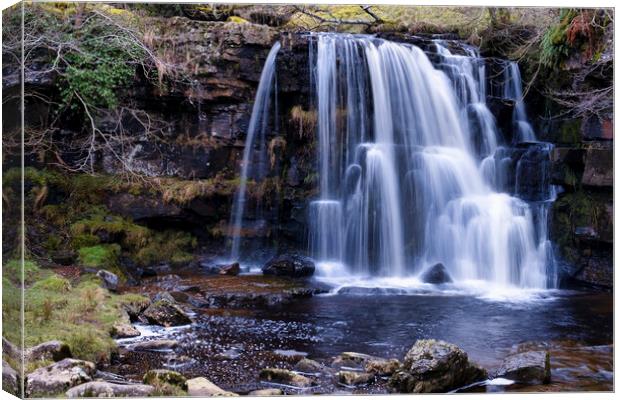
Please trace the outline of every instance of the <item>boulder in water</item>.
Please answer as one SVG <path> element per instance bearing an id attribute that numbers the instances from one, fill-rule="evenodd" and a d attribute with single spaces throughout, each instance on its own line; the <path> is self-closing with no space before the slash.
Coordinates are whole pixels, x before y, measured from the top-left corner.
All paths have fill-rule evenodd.
<path id="1" fill-rule="evenodd" d="M 187 379 L 183 375 L 178 372 L 170 370 L 164 369 L 156 369 L 150 370 L 143 376 L 143 383 L 150 385 L 156 386 L 162 386 L 166 384 L 170 385 L 177 386 L 183 389 L 186 388 L 186 383 Z"/>
<path id="2" fill-rule="evenodd" d="M 315 263 L 308 257 L 295 254 L 285 254 L 273 258 L 270 260 L 263 266 L 262 271 L 264 275 L 270 275 L 294 277 L 307 277 L 312 276 L 315 270 Z"/>
<path id="3" fill-rule="evenodd" d="M 159 340 L 152 340 L 142 341 L 128 346 L 128 350 L 139 351 L 163 351 L 172 349 L 178 346 L 178 341 L 169 339 L 161 339 Z"/>
<path id="4" fill-rule="evenodd" d="M 162 298 L 155 301 L 141 314 L 147 319 L 149 323 L 168 327 L 173 326 L 185 325 L 191 323 L 191 320 L 174 302 L 167 298 Z"/>
<path id="5" fill-rule="evenodd" d="M 272 396 L 283 395 L 283 393 L 281 389 L 273 388 L 268 388 L 264 389 L 260 389 L 248 392 L 248 396 Z"/>
<path id="6" fill-rule="evenodd" d="M 423 273 L 421 278 L 423 282 L 433 284 L 440 284 L 449 283 L 453 281 L 444 265 L 441 263 L 437 263 L 428 269 Z"/>
<path id="7" fill-rule="evenodd" d="M 304 373 L 311 374 L 315 374 L 323 372 L 329 369 L 320 363 L 314 360 L 309 359 L 304 357 L 297 362 L 294 367 L 294 370 Z"/>
<path id="8" fill-rule="evenodd" d="M 238 262 L 236 262 L 231 264 L 220 266 L 219 270 L 219 274 L 222 275 L 228 275 L 235 276 L 239 274 L 240 272 L 240 266 Z"/>
<path id="9" fill-rule="evenodd" d="M 113 325 L 111 332 L 112 336 L 118 339 L 123 338 L 127 338 L 136 337 L 141 335 L 140 331 L 130 324 L 126 323 L 118 323 Z"/>
<path id="10" fill-rule="evenodd" d="M 418 340 L 405 356 L 403 367 L 392 375 L 388 383 L 393 390 L 403 393 L 421 393 L 446 392 L 484 379 L 488 376 L 485 370 L 470 362 L 466 353 L 455 345 L 442 341 L 430 339 L 426 340 Z"/>
<path id="11" fill-rule="evenodd" d="M 516 381 L 520 383 L 537 384 L 545 384 L 549 383 L 551 379 L 550 362 L 550 356 L 548 351 L 528 351 L 510 355 L 504 360 L 501 366 L 495 375 L 501 377 Z"/>
<path id="12" fill-rule="evenodd" d="M 93 398 L 108 397 L 146 397 L 152 394 L 155 389 L 153 386 L 140 384 L 119 384 L 103 381 L 94 381 L 79 385 L 68 390 L 65 395 L 69 398 L 80 398 L 89 397 Z"/>
<path id="13" fill-rule="evenodd" d="M 401 367 L 401 363 L 395 359 L 372 359 L 365 362 L 364 366 L 365 372 L 375 374 L 381 376 L 389 376 L 393 374 Z"/>
<path id="14" fill-rule="evenodd" d="M 353 371 L 340 371 L 335 375 L 339 383 L 349 386 L 363 385 L 371 382 L 374 378 L 373 374 L 366 373 Z"/>
<path id="15" fill-rule="evenodd" d="M 283 369 L 275 368 L 268 368 L 261 370 L 259 376 L 261 380 L 283 384 L 292 386 L 300 388 L 305 388 L 313 386 L 314 384 L 311 379 L 295 372 Z"/>

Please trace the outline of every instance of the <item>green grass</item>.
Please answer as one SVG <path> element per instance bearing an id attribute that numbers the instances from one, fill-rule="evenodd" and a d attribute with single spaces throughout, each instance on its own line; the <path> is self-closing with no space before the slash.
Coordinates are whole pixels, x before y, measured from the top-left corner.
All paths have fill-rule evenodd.
<path id="1" fill-rule="evenodd" d="M 31 285 L 26 287 L 25 292 L 24 316 L 25 320 L 25 345 L 29 347 L 50 340 L 61 340 L 69 346 L 74 357 L 95 362 L 108 361 L 111 353 L 117 347 L 110 335 L 113 325 L 125 320 L 124 306 L 134 304 L 145 304 L 149 299 L 135 294 L 114 295 L 101 287 L 99 279 L 92 274 L 85 275 L 73 283 L 49 270 L 42 269 L 30 261 L 28 266 L 32 280 Z M 13 260 L 5 264 L 3 280 L 3 336 L 13 343 L 20 343 L 20 291 L 18 285 L 5 275 L 13 271 L 17 262 Z M 40 366 L 39 364 L 26 365 L 28 371 Z M 98 254 L 97 250 L 88 254 Z"/>

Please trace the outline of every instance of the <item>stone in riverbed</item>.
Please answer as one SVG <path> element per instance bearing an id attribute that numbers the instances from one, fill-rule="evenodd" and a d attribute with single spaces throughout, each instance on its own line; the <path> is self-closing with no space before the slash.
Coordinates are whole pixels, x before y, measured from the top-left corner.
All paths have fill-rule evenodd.
<path id="1" fill-rule="evenodd" d="M 59 361 L 63 359 L 71 357 L 71 352 L 68 345 L 58 340 L 51 341 L 45 342 L 27 349 L 25 353 L 25 362 L 48 361 Z"/>
<path id="2" fill-rule="evenodd" d="M 88 382 L 72 388 L 67 391 L 65 395 L 69 398 L 98 397 L 148 397 L 155 389 L 153 386 L 140 384 L 119 384 L 103 381 L 95 381 L 93 382 Z"/>
<path id="3" fill-rule="evenodd" d="M 166 384 L 177 386 L 183 389 L 187 387 L 186 383 L 187 379 L 183 375 L 178 372 L 170 370 L 162 369 L 156 369 L 148 371 L 143 378 L 143 383 L 154 386 L 160 386 Z"/>
<path id="4" fill-rule="evenodd" d="M 159 340 L 149 340 L 135 343 L 127 347 L 129 350 L 138 351 L 163 351 L 170 350 L 178 346 L 178 342 L 175 340 L 170 340 L 163 339 Z"/>
<path id="5" fill-rule="evenodd" d="M 437 263 L 425 271 L 422 275 L 421 280 L 426 283 L 435 284 L 440 284 L 449 283 L 453 281 L 444 265 L 441 263 Z"/>
<path id="6" fill-rule="evenodd" d="M 396 359 L 388 359 L 390 360 L 382 359 L 371 359 L 364 363 L 364 368 L 367 373 L 375 374 L 381 376 L 388 376 L 393 374 L 401 367 L 401 363 Z"/>
<path id="7" fill-rule="evenodd" d="M 537 384 L 545 384 L 549 383 L 551 379 L 550 362 L 550 356 L 548 351 L 528 351 L 510 355 L 504 359 L 502 365 L 496 373 L 496 377 L 501 377 L 513 380 L 520 383 Z"/>
<path id="8" fill-rule="evenodd" d="M 268 275 L 285 276 L 298 278 L 299 277 L 307 277 L 312 276 L 315 270 L 314 262 L 308 257 L 295 254 L 285 254 L 273 258 L 270 260 L 263 266 L 262 271 L 264 275 Z"/>
<path id="9" fill-rule="evenodd" d="M 240 272 L 240 266 L 238 262 L 237 262 L 227 265 L 220 266 L 219 270 L 219 274 L 222 275 L 226 275 L 235 276 L 239 274 Z"/>
<path id="10" fill-rule="evenodd" d="M 350 371 L 340 371 L 335 375 L 339 383 L 349 386 L 363 385 L 369 383 L 374 379 L 374 375 L 369 373 L 365 373 Z"/>
<path id="11" fill-rule="evenodd" d="M 48 366 L 39 368 L 26 376 L 26 384 L 25 391 L 26 397 L 54 397 L 65 392 L 72 387 L 91 381 L 96 370 L 95 366 L 92 362 L 68 358 L 67 358 Z"/>
<path id="12" fill-rule="evenodd" d="M 306 377 L 295 372 L 283 369 L 275 368 L 268 368 L 261 370 L 259 376 L 261 380 L 294 386 L 300 388 L 307 388 L 313 386 L 314 384 L 312 380 Z"/>
<path id="13" fill-rule="evenodd" d="M 387 360 L 377 357 L 361 353 L 353 352 L 344 352 L 335 357 L 331 365 L 334 368 L 354 368 L 362 370 L 368 362 L 373 360 L 378 361 L 385 361 Z"/>
<path id="14" fill-rule="evenodd" d="M 141 335 L 140 331 L 130 324 L 124 323 L 118 323 L 113 325 L 111 333 L 113 337 L 118 339 L 123 338 L 127 338 L 136 337 Z"/>
<path id="15" fill-rule="evenodd" d="M 221 396 L 239 396 L 235 393 L 229 392 L 222 389 L 217 386 L 207 379 L 203 377 L 198 377 L 186 381 L 187 389 L 188 396 L 202 397 Z"/>
<path id="16" fill-rule="evenodd" d="M 159 299 L 147 307 L 142 314 L 148 321 L 150 323 L 168 327 L 173 326 L 185 325 L 192 322 L 190 318 L 173 302 L 166 298 Z"/>
<path id="17" fill-rule="evenodd" d="M 442 341 L 427 339 L 418 340 L 405 356 L 403 367 L 394 373 L 387 384 L 394 390 L 403 393 L 426 393 L 445 392 L 485 379 L 487 375 L 486 371 L 469 361 L 466 353 L 455 345 Z"/>
<path id="18" fill-rule="evenodd" d="M 329 369 L 317 361 L 306 358 L 303 358 L 297 362 L 293 368 L 296 372 L 297 371 L 310 374 L 315 373 L 320 373 L 325 371 Z"/>
<path id="19" fill-rule="evenodd" d="M 252 391 L 247 394 L 249 396 L 270 396 L 283 395 L 283 393 L 281 389 L 273 388 L 269 388 L 265 389 L 261 389 Z"/>

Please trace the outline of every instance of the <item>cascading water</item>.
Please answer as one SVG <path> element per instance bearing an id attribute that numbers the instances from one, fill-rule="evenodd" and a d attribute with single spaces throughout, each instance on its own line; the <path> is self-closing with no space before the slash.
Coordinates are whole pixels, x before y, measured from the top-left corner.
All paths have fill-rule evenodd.
<path id="1" fill-rule="evenodd" d="M 504 90 L 503 97 L 514 101 L 515 105 L 513 113 L 513 122 L 517 135 L 517 140 L 521 142 L 530 142 L 537 141 L 533 130 L 528 120 L 523 100 L 522 85 L 521 77 L 519 68 L 517 62 L 510 62 L 505 66 L 503 75 L 504 83 Z"/>
<path id="2" fill-rule="evenodd" d="M 535 222 L 532 209 L 526 201 L 503 191 L 508 182 L 510 152 L 501 145 L 494 118 L 486 105 L 485 63 L 473 47 L 461 47 L 462 54 L 452 54 L 443 41 L 435 41 L 437 69 L 419 47 L 360 35 L 322 33 L 311 35 L 312 81 L 316 91 L 314 102 L 318 115 L 319 198 L 310 204 L 310 250 L 323 269 L 322 273 L 344 273 L 364 276 L 413 277 L 435 263 L 443 263 L 456 281 L 479 280 L 527 288 L 544 288 L 551 285 L 548 275 L 546 228 Z M 519 83 L 513 71 L 509 96 L 522 105 Z M 515 111 L 516 121 L 527 122 L 525 110 Z M 527 134 L 521 132 L 523 141 L 535 141 L 531 127 Z M 335 272 L 329 272 L 326 265 L 344 266 Z"/>
<path id="3" fill-rule="evenodd" d="M 257 180 L 263 179 L 267 176 L 266 136 L 269 125 L 269 119 L 272 109 L 271 96 L 277 97 L 276 80 L 276 58 L 281 46 L 277 41 L 270 50 L 262 71 L 247 132 L 240 174 L 240 182 L 235 195 L 230 220 L 228 236 L 232 238 L 232 244 L 229 259 L 235 261 L 239 259 L 243 220 L 246 207 L 247 182 L 250 177 Z M 250 166 L 254 164 L 256 153 L 258 153 L 258 158 L 255 170 L 250 171 Z M 274 103 L 276 106 L 275 119 L 277 122 L 277 99 Z"/>

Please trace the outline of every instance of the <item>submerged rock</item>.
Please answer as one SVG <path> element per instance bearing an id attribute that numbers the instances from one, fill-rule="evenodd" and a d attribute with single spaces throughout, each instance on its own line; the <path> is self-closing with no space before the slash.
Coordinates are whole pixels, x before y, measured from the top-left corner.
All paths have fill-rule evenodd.
<path id="1" fill-rule="evenodd" d="M 504 359 L 502 365 L 496 373 L 496 377 L 502 377 L 516 381 L 520 383 L 537 384 L 545 384 L 549 383 L 551 379 L 550 360 L 550 356 L 548 351 L 528 351 L 511 355 Z"/>
<path id="2" fill-rule="evenodd" d="M 207 379 L 203 377 L 198 377 L 186 381 L 188 396 L 202 397 L 219 396 L 237 396 L 237 394 L 230 392 L 225 391 Z"/>
<path id="3" fill-rule="evenodd" d="M 334 368 L 355 368 L 361 370 L 365 369 L 365 365 L 371 361 L 386 361 L 385 359 L 362 353 L 352 352 L 344 352 L 335 357 L 331 365 Z"/>
<path id="4" fill-rule="evenodd" d="M 485 379 L 487 375 L 486 371 L 469 361 L 466 353 L 455 345 L 442 341 L 430 339 L 426 340 L 418 340 L 405 356 L 403 367 L 391 376 L 389 384 L 393 390 L 403 393 L 422 393 L 445 392 Z"/>
<path id="5" fill-rule="evenodd" d="M 422 275 L 421 280 L 426 283 L 434 284 L 438 284 L 449 283 L 453 281 L 444 265 L 441 263 L 437 263 L 425 271 Z"/>
<path id="6" fill-rule="evenodd" d="M 92 362 L 68 358 L 67 358 L 48 366 L 39 368 L 27 375 L 25 391 L 26 397 L 55 397 L 73 387 L 91 381 L 96 370 L 95 366 Z"/>
<path id="7" fill-rule="evenodd" d="M 374 374 L 366 373 L 351 371 L 340 371 L 335 375 L 339 383 L 349 386 L 363 385 L 371 382 L 374 378 Z"/>
<path id="8" fill-rule="evenodd" d="M 261 380 L 294 386 L 300 388 L 306 388 L 310 387 L 314 385 L 313 381 L 309 378 L 292 371 L 276 368 L 268 368 L 260 371 L 259 376 Z"/>
<path id="9" fill-rule="evenodd" d="M 141 314 L 147 319 L 149 323 L 168 327 L 173 326 L 185 325 L 191 323 L 191 320 L 174 302 L 167 298 L 162 298 L 149 305 L 148 308 Z"/>
<path id="10" fill-rule="evenodd" d="M 246 395 L 250 396 L 270 396 L 283 395 L 283 391 L 281 389 L 273 388 L 269 388 L 265 389 L 262 389 L 251 391 Z"/>
<path id="11" fill-rule="evenodd" d="M 25 353 L 25 362 L 48 361 L 59 361 L 63 359 L 71 357 L 71 352 L 69 346 L 63 342 L 56 340 L 45 342 L 27 349 Z"/>
<path id="12" fill-rule="evenodd" d="M 172 340 L 160 339 L 162 340 L 151 340 L 135 343 L 129 346 L 128 349 L 136 351 L 161 351 L 170 350 L 178 346 L 178 341 Z"/>
<path id="13" fill-rule="evenodd" d="M 264 275 L 270 275 L 294 277 L 307 277 L 312 276 L 315 270 L 315 263 L 308 257 L 295 254 L 285 254 L 273 258 L 270 260 L 263 266 L 262 271 Z"/>
<path id="14" fill-rule="evenodd" d="M 103 381 L 96 381 L 92 382 L 88 382 L 72 388 L 67 391 L 65 395 L 69 398 L 98 397 L 146 397 L 152 394 L 155 389 L 153 386 L 140 384 L 119 384 Z"/>

